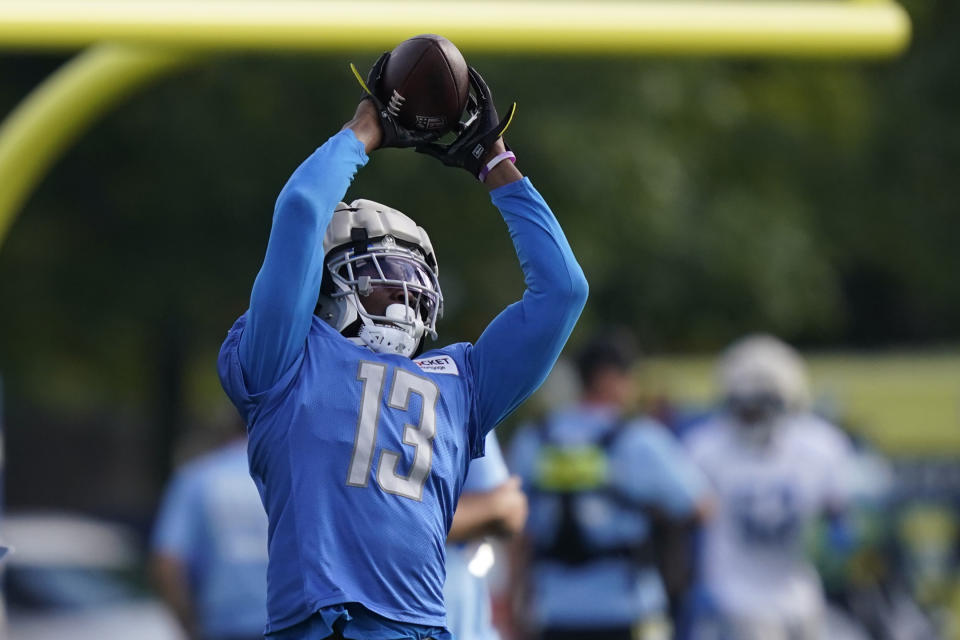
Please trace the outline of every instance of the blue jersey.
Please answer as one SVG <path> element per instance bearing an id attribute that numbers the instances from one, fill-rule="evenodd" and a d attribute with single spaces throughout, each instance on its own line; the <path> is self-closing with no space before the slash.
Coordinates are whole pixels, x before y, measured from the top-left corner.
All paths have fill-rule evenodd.
<path id="1" fill-rule="evenodd" d="M 165 493 L 153 531 L 152 546 L 155 553 L 174 557 L 187 569 L 200 630 L 205 637 L 238 637 L 262 634 L 266 618 L 267 519 L 255 487 L 249 476 L 245 443 L 241 441 L 226 446 L 189 463 L 176 473 Z"/>
<path id="2" fill-rule="evenodd" d="M 638 566 L 635 560 L 618 555 L 604 555 L 602 550 L 639 546 L 648 541 L 652 524 L 646 513 L 632 504 L 656 507 L 676 518 L 691 517 L 697 502 L 706 494 L 706 481 L 667 428 L 644 418 L 624 424 L 613 408 L 578 406 L 552 414 L 544 426 L 532 426 L 519 430 L 510 452 L 510 469 L 522 477 L 527 490 L 543 482 L 542 477 L 550 450 L 574 451 L 594 447 L 605 439 L 610 443 L 600 468 L 602 484 L 615 492 L 616 498 L 601 491 L 583 491 L 572 505 L 586 529 L 582 532 L 594 556 L 587 562 L 572 564 L 545 557 L 533 562 L 531 576 L 534 616 L 543 627 L 568 628 L 628 626 L 643 618 L 664 613 L 667 603 L 665 591 L 655 565 Z M 561 527 L 561 505 L 557 494 L 531 491 L 527 533 L 538 546 L 549 547 L 556 541 Z M 612 428 L 620 431 L 612 438 L 608 436 Z"/>
<path id="3" fill-rule="evenodd" d="M 444 542 L 471 457 L 482 455 L 484 436 L 541 384 L 558 356 L 586 300 L 586 282 L 551 211 L 526 179 L 491 192 L 512 235 L 528 286 L 522 299 L 502 312 L 473 345 L 461 342 L 415 359 L 375 352 L 351 342 L 313 315 L 323 272 L 322 239 L 334 208 L 343 197 L 356 170 L 368 161 L 362 145 L 350 130 L 335 135 L 296 170 L 278 198 L 267 253 L 252 292 L 250 310 L 235 323 L 221 349 L 218 369 L 224 388 L 249 425 L 250 467 L 270 520 L 267 631 L 289 628 L 315 613 L 341 617 L 344 603 L 358 603 L 378 616 L 413 625 L 411 636 L 420 637 L 443 625 Z M 382 637 L 358 630 L 356 638 Z"/>
<path id="4" fill-rule="evenodd" d="M 499 635 L 493 625 L 489 588 L 485 576 L 476 575 L 470 571 L 469 564 L 482 541 L 473 541 L 468 543 L 448 545 L 447 550 L 446 581 L 444 589 L 447 612 L 447 626 L 458 640 L 499 640 Z M 486 492 L 494 489 L 508 480 L 509 474 L 495 434 L 491 432 L 486 439 L 485 456 L 471 464 L 464 486 L 464 492 Z"/>

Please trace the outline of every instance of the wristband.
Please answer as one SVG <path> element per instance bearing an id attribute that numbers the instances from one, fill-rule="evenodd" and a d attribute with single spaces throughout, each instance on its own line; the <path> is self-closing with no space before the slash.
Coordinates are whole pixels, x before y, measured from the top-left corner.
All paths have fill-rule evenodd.
<path id="1" fill-rule="evenodd" d="M 512 151 L 508 150 L 497 155 L 482 167 L 478 176 L 479 181 L 484 182 L 490 171 L 496 167 L 501 161 L 508 160 L 515 164 L 516 162 L 516 156 Z"/>

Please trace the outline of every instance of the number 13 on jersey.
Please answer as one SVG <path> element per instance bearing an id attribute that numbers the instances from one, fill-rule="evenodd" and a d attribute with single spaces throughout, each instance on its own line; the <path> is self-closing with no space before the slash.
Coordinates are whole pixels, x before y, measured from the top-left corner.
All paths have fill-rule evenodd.
<path id="1" fill-rule="evenodd" d="M 414 447 L 414 459 L 407 476 L 398 473 L 397 469 L 403 457 L 401 453 L 387 450 L 382 451 L 377 467 L 376 479 L 381 488 L 386 492 L 420 501 L 432 463 L 433 441 L 436 434 L 436 404 L 440 390 L 433 381 L 413 374 L 406 370 L 397 368 L 394 373 L 388 398 L 388 407 L 407 412 L 411 394 L 417 393 L 422 399 L 418 424 L 404 424 L 403 443 Z M 387 366 L 376 362 L 361 361 L 357 377 L 363 384 L 357 427 L 346 485 L 356 487 L 366 487 L 373 462 Z"/>

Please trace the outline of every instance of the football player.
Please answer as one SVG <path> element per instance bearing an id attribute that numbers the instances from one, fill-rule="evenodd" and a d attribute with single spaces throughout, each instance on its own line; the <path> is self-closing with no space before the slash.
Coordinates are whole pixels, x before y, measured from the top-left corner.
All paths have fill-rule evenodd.
<path id="1" fill-rule="evenodd" d="M 202 638 L 206 640 L 250 640 L 261 637 L 266 617 L 267 519 L 248 471 L 246 437 L 244 426 L 237 423 L 234 436 L 227 443 L 179 468 L 166 490 L 154 524 L 150 563 L 155 589 L 177 618 L 188 638 Z"/>
<path id="2" fill-rule="evenodd" d="M 522 532 L 526 520 L 528 505 L 518 477 L 510 477 L 495 434 L 491 431 L 486 440 L 484 457 L 472 462 L 448 537 L 445 592 L 448 628 L 458 640 L 499 640 L 500 636 L 493 624 L 490 589 L 487 580 L 487 575 L 497 559 L 489 538 L 510 538 Z"/>
<path id="3" fill-rule="evenodd" d="M 817 640 L 824 636 L 824 599 L 818 576 L 804 554 L 803 534 L 808 525 L 824 514 L 842 528 L 842 514 L 847 505 L 850 487 L 848 473 L 853 466 L 851 445 L 841 431 L 809 411 L 809 386 L 801 358 L 792 348 L 770 335 L 749 336 L 731 345 L 719 362 L 719 381 L 723 398 L 723 411 L 693 431 L 688 440 L 689 449 L 714 487 L 717 510 L 705 529 L 701 557 L 701 572 L 705 594 L 694 624 L 694 638 L 734 638 L 738 640 Z"/>
<path id="4" fill-rule="evenodd" d="M 555 362 L 585 303 L 588 285 L 555 218 L 530 181 L 521 175 L 501 137 L 514 111 L 500 121 L 485 81 L 471 68 L 472 112 L 453 143 L 441 146 L 434 137 L 404 129 L 375 96 L 383 57 L 371 72 L 366 86 L 373 90 L 361 100 L 352 119 L 296 169 L 278 197 L 264 263 L 254 282 L 249 308 L 229 330 L 218 361 L 222 385 L 248 424 L 250 468 L 270 520 L 267 634 L 269 638 L 448 639 L 443 605 L 444 543 L 471 458 L 482 456 L 485 436 L 539 386 Z M 466 169 L 487 186 L 509 229 L 527 283 L 524 295 L 494 318 L 474 344 L 462 343 L 426 350 L 443 310 L 436 253 L 425 230 L 401 212 L 369 200 L 341 203 L 353 177 L 375 149 L 413 146 L 448 165 Z"/>
<path id="5" fill-rule="evenodd" d="M 655 542 L 664 525 L 678 525 L 704 518 L 710 509 L 705 480 L 677 440 L 665 426 L 631 412 L 633 351 L 626 336 L 599 334 L 580 351 L 576 362 L 583 392 L 578 404 L 549 412 L 540 423 L 520 428 L 510 452 L 510 468 L 521 477 L 530 500 L 530 515 L 526 531 L 530 567 L 514 585 L 528 590 L 530 621 L 539 640 L 661 640 L 671 637 L 667 589 L 658 569 L 665 549 Z"/>

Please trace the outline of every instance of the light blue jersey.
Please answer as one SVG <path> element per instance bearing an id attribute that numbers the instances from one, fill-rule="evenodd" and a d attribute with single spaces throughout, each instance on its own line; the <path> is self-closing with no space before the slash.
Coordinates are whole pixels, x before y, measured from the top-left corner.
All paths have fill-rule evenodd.
<path id="1" fill-rule="evenodd" d="M 612 488 L 618 498 L 596 491 L 579 494 L 572 506 L 585 526 L 585 542 L 596 555 L 594 559 L 574 565 L 544 557 L 535 560 L 530 575 L 535 619 L 542 628 L 594 628 L 627 627 L 642 619 L 665 612 L 667 605 L 665 590 L 655 566 L 649 562 L 643 565 L 628 557 L 604 555 L 603 550 L 637 547 L 650 540 L 651 520 L 637 505 L 655 507 L 676 518 L 691 516 L 706 487 L 704 479 L 666 428 L 649 420 L 639 419 L 624 424 L 613 409 L 579 406 L 552 414 L 545 425 L 525 426 L 515 437 L 510 454 L 510 469 L 522 477 L 530 499 L 530 513 L 526 531 L 539 547 L 550 547 L 557 539 L 561 524 L 561 503 L 556 494 L 533 490 L 541 480 L 544 447 L 573 450 L 608 440 L 610 448 L 601 466 L 604 484 Z M 608 437 L 612 429 L 620 429 L 616 436 Z"/>
<path id="2" fill-rule="evenodd" d="M 238 441 L 189 463 L 175 474 L 164 496 L 154 529 L 152 541 L 153 552 L 177 558 L 188 570 L 199 627 L 204 638 L 252 637 L 262 634 L 266 618 L 267 518 L 254 484 L 249 477 L 245 442 Z"/>
<path id="3" fill-rule="evenodd" d="M 447 610 L 447 626 L 458 640 L 499 640 L 499 636 L 492 622 L 490 591 L 485 576 L 474 575 L 470 570 L 470 562 L 482 541 L 475 541 L 467 543 L 447 545 L 446 581 L 444 591 Z M 494 489 L 508 480 L 509 474 L 495 434 L 491 432 L 487 435 L 485 443 L 485 456 L 472 462 L 463 488 L 463 492 L 486 492 Z"/>
<path id="4" fill-rule="evenodd" d="M 443 596 L 445 539 L 471 458 L 482 455 L 485 435 L 539 386 L 555 362 L 586 300 L 586 283 L 555 218 L 527 179 L 509 184 L 491 192 L 513 238 L 527 284 L 523 298 L 494 319 L 473 346 L 465 342 L 428 352 L 416 360 L 374 352 L 351 342 L 313 315 L 323 273 L 322 240 L 336 203 L 342 200 L 356 170 L 368 161 L 362 145 L 350 129 L 332 137 L 294 172 L 278 199 L 265 260 L 254 285 L 250 307 L 229 332 L 219 355 L 220 382 L 249 425 L 250 467 L 270 519 L 267 631 L 288 629 L 319 612 L 309 623 L 316 634 L 331 628 L 360 639 L 445 637 Z M 396 625 L 377 625 L 377 615 L 404 624 L 405 633 L 397 636 Z"/>

